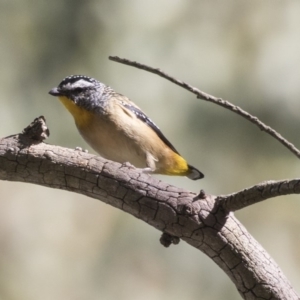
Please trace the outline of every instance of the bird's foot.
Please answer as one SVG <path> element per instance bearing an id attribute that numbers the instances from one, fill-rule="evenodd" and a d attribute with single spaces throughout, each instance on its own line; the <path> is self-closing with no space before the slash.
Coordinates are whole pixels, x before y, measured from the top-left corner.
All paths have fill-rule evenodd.
<path id="1" fill-rule="evenodd" d="M 86 149 L 84 149 L 80 147 L 75 147 L 75 151 L 78 151 L 88 153 L 88 150 Z"/>

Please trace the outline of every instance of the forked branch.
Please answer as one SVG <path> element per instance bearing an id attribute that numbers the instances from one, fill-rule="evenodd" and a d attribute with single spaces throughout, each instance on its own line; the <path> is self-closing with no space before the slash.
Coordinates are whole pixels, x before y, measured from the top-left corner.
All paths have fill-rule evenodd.
<path id="1" fill-rule="evenodd" d="M 265 182 L 237 193 L 225 196 L 213 196 L 201 191 L 198 195 L 177 187 L 166 184 L 148 175 L 139 173 L 134 167 L 118 164 L 87 153 L 50 145 L 42 142 L 49 134 L 44 118 L 36 118 L 21 134 L 14 135 L 0 140 L 0 180 L 18 181 L 38 184 L 43 186 L 62 189 L 86 195 L 93 198 L 98 199 L 133 215 L 164 233 L 159 241 L 165 246 L 178 243 L 181 239 L 206 254 L 229 276 L 244 299 L 284 299 L 295 300 L 299 298 L 289 282 L 277 265 L 268 254 L 255 240 L 235 217 L 232 212 L 268 198 L 289 194 L 296 194 L 300 192 L 300 179 L 289 180 L 274 182 Z M 277 132 L 240 108 L 228 102 L 205 93 L 187 84 L 168 75 L 159 69 L 116 57 L 110 57 L 110 59 L 149 71 L 163 77 L 193 93 L 199 98 L 212 102 L 241 115 L 278 140 L 299 158 L 300 152 Z"/>
<path id="2" fill-rule="evenodd" d="M 48 187 L 62 189 L 82 194 L 102 201 L 131 214 L 164 233 L 161 239 L 161 243 L 166 246 L 177 243 L 181 239 L 206 254 L 229 276 L 244 299 L 284 299 L 295 300 L 299 298 L 284 274 L 268 254 L 255 240 L 235 217 L 230 213 L 222 207 L 220 199 L 203 191 L 198 195 L 177 187 L 172 186 L 140 172 L 133 167 L 105 160 L 100 157 L 83 152 L 42 143 L 49 133 L 43 118 L 39 117 L 22 133 L 0 139 L 0 180 L 18 181 L 37 184 Z M 295 185 L 287 184 L 284 189 L 296 192 Z M 275 196 L 271 191 L 268 196 Z M 245 199 L 248 193 L 245 189 Z"/>

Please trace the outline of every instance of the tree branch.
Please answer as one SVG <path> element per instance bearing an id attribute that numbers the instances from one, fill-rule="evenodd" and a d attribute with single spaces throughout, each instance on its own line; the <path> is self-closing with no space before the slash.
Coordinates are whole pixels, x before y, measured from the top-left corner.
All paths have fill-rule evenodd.
<path id="1" fill-rule="evenodd" d="M 216 104 L 225 108 L 243 117 L 254 124 L 262 131 L 264 131 L 276 139 L 299 158 L 300 158 L 300 151 L 291 143 L 276 131 L 269 126 L 265 124 L 256 117 L 250 114 L 239 107 L 232 104 L 230 102 L 203 92 L 196 88 L 188 84 L 169 75 L 158 68 L 154 68 L 137 62 L 115 56 L 109 56 L 110 60 L 134 67 L 153 73 L 162 77 L 178 85 L 192 93 L 196 95 L 200 99 Z"/>
<path id="2" fill-rule="evenodd" d="M 276 181 L 266 181 L 254 186 L 235 193 L 224 196 L 218 196 L 217 199 L 225 210 L 230 211 L 235 211 L 257 203 L 267 199 L 279 196 L 294 194 L 300 194 L 300 179 L 298 178 L 296 179 Z"/>
<path id="3" fill-rule="evenodd" d="M 280 269 L 268 254 L 254 239 L 232 213 L 228 214 L 223 208 L 216 196 L 206 194 L 202 191 L 199 195 L 165 183 L 151 176 L 141 173 L 133 167 L 105 160 L 97 156 L 83 152 L 42 143 L 38 137 L 26 130 L 21 134 L 13 135 L 0 140 L 0 179 L 32 183 L 48 187 L 62 189 L 82 194 L 100 200 L 124 211 L 144 221 L 164 233 L 160 241 L 167 246 L 178 243 L 179 238 L 208 255 L 231 279 L 244 299 L 300 299 Z M 45 133 L 45 125 L 40 118 L 36 121 L 44 127 L 41 134 Z"/>

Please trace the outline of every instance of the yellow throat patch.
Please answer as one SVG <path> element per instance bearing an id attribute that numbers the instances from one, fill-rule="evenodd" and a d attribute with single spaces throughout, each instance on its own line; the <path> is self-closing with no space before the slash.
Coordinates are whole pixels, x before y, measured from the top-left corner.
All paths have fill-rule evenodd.
<path id="1" fill-rule="evenodd" d="M 92 112 L 88 111 L 81 107 L 80 107 L 73 102 L 73 101 L 68 98 L 64 96 L 60 96 L 59 99 L 67 109 L 70 112 L 74 118 L 76 124 L 79 128 L 83 128 L 89 125 L 90 123 L 93 119 L 94 114 Z"/>

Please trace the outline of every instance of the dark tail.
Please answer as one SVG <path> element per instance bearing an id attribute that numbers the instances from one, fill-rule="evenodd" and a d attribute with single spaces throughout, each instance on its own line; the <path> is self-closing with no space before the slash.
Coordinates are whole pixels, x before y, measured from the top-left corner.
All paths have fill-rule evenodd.
<path id="1" fill-rule="evenodd" d="M 204 178 L 204 174 L 199 171 L 199 170 L 194 167 L 190 165 L 188 165 L 190 173 L 187 176 L 188 178 L 192 180 L 196 180 Z"/>

